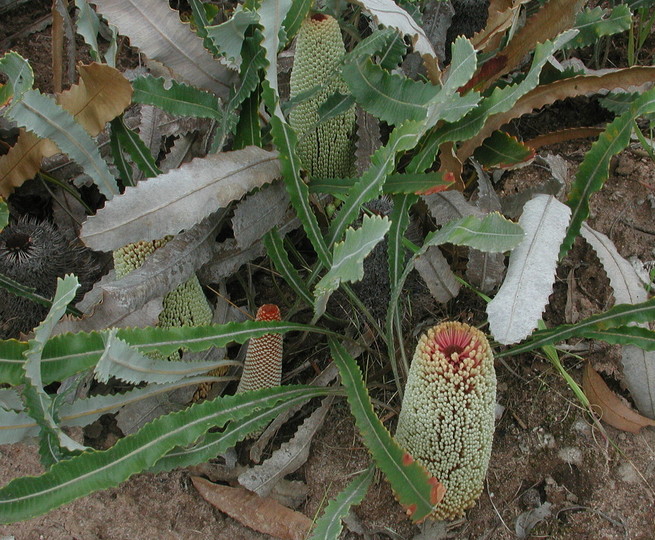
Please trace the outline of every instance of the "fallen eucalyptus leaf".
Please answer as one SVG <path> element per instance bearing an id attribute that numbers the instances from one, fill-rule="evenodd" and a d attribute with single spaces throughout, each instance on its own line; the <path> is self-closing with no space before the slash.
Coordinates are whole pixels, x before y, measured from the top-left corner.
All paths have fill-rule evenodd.
<path id="1" fill-rule="evenodd" d="M 241 487 L 231 487 L 219 484 L 214 484 L 200 477 L 191 477 L 192 482 L 202 497 L 218 509 L 250 528 L 282 540 L 304 540 L 311 529 L 313 521 L 304 515 L 288 508 L 269 498 L 260 496 Z"/>
<path id="2" fill-rule="evenodd" d="M 602 420 L 608 424 L 620 430 L 636 433 L 646 426 L 655 426 L 655 421 L 641 415 L 629 408 L 612 392 L 599 374 L 587 363 L 584 370 L 582 384 L 584 392 L 591 405 L 600 409 L 600 415 Z"/>

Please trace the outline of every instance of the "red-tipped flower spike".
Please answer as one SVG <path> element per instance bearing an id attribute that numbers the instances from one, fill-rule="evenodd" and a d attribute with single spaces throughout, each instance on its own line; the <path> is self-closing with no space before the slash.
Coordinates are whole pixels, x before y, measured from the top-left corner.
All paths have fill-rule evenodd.
<path id="1" fill-rule="evenodd" d="M 236 393 L 278 386 L 281 384 L 283 338 L 282 334 L 266 334 L 260 337 L 251 339 L 248 346 L 242 376 Z M 279 306 L 273 304 L 265 304 L 258 309 L 255 321 L 281 321 Z"/>
<path id="2" fill-rule="evenodd" d="M 496 380 L 491 349 L 484 334 L 471 326 L 456 322 L 446 322 L 432 328 L 420 338 L 411 366 L 395 437 L 419 463 L 444 485 L 446 493 L 443 499 L 436 507 L 432 517 L 439 520 L 460 518 L 468 508 L 472 507 L 482 491 L 491 452 L 495 418 Z"/>

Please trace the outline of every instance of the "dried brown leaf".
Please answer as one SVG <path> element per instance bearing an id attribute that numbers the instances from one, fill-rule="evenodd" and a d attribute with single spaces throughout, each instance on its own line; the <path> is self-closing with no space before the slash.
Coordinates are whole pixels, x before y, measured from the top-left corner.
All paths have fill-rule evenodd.
<path id="1" fill-rule="evenodd" d="M 300 513 L 290 509 L 267 497 L 261 497 L 241 487 L 231 487 L 219 484 L 214 484 L 200 477 L 191 477 L 193 484 L 204 499 L 217 508 L 243 524 L 255 530 L 282 540 L 302 540 L 307 536 L 313 524 L 312 520 Z"/>
<path id="2" fill-rule="evenodd" d="M 483 141 L 503 125 L 516 118 L 559 100 L 567 98 L 597 93 L 602 90 L 625 89 L 642 85 L 655 79 L 655 67 L 636 66 L 631 68 L 621 69 L 600 75 L 586 75 L 574 77 L 539 86 L 521 97 L 509 111 L 495 115 L 487 120 L 483 128 L 472 138 L 462 144 L 457 153 L 459 160 L 463 163 Z"/>
<path id="3" fill-rule="evenodd" d="M 575 21 L 575 16 L 584 3 L 584 0 L 550 0 L 533 16 L 527 22 L 514 36 L 507 46 L 480 68 L 477 74 L 472 79 L 476 84 L 480 82 L 480 91 L 488 88 L 503 75 L 515 69 L 526 55 L 533 51 L 536 45 L 553 38 L 562 32 L 572 27 Z M 489 72 L 490 67 L 494 70 Z"/>
<path id="4" fill-rule="evenodd" d="M 92 136 L 96 136 L 104 127 L 106 123 L 122 113 L 131 102 L 132 88 L 129 82 L 118 70 L 104 64 L 78 65 L 80 77 L 79 83 L 55 97 L 58 104 L 70 113 Z M 6 197 L 10 194 L 26 180 L 33 177 L 39 171 L 42 158 L 52 156 L 60 151 L 52 141 L 40 139 L 32 133 L 21 130 L 17 143 L 9 151 L 6 155 L 0 158 L 0 195 Z"/>
<path id="5" fill-rule="evenodd" d="M 641 415 L 629 408 L 612 392 L 599 374 L 598 374 L 588 362 L 583 373 L 583 390 L 593 408 L 600 409 L 601 415 L 601 419 L 608 424 L 618 429 L 635 433 L 639 432 L 643 427 L 650 426 L 655 426 L 655 421 Z"/>
<path id="6" fill-rule="evenodd" d="M 478 32 L 472 37 L 471 42 L 478 52 L 488 51 L 492 51 L 499 47 L 506 30 L 510 27 L 521 5 L 529 0 L 492 0 L 489 5 L 488 18 L 484 29 Z"/>

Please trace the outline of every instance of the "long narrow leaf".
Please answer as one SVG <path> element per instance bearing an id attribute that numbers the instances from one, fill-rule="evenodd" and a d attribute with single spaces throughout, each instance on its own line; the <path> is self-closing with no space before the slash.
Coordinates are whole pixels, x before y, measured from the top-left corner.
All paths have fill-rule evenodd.
<path id="1" fill-rule="evenodd" d="M 496 354 L 496 357 L 500 357 L 527 352 L 540 347 L 563 341 L 572 337 L 587 337 L 587 333 L 595 337 L 604 331 L 626 326 L 632 323 L 648 322 L 655 319 L 655 298 L 639 304 L 620 304 L 615 306 L 603 313 L 592 316 L 573 325 L 562 325 L 553 329 L 535 332 L 530 339 L 523 343 Z"/>
<path id="2" fill-rule="evenodd" d="M 134 474 L 152 467 L 158 460 L 174 448 L 192 443 L 212 427 L 221 427 L 228 421 L 238 421 L 259 409 L 266 409 L 280 402 L 308 395 L 319 396 L 330 392 L 324 388 L 298 387 L 279 387 L 234 396 L 222 397 L 193 406 L 186 410 L 161 417 L 148 424 L 136 433 L 120 440 L 107 451 L 89 451 L 68 460 L 56 464 L 47 472 L 42 475 L 15 479 L 0 490 L 0 522 L 9 523 L 40 515 L 54 508 L 95 491 L 108 488 L 119 484 Z"/>
<path id="3" fill-rule="evenodd" d="M 649 90 L 632 103 L 629 110 L 610 123 L 589 150 L 579 168 L 574 182 L 569 193 L 567 203 L 572 209 L 571 221 L 565 238 L 560 251 L 560 258 L 564 257 L 572 245 L 579 232 L 583 222 L 589 216 L 589 200 L 592 194 L 600 190 L 609 174 L 609 166 L 611 158 L 620 152 L 628 145 L 636 117 L 643 114 L 655 112 L 655 90 Z"/>
<path id="4" fill-rule="evenodd" d="M 137 77 L 132 83 L 134 90 L 133 101 L 156 106 L 176 116 L 187 116 L 218 119 L 221 117 L 218 98 L 212 94 L 172 80 L 168 84 L 164 78 L 155 78 L 151 76 Z"/>
<path id="5" fill-rule="evenodd" d="M 348 514 L 352 506 L 359 504 L 363 499 L 373 479 L 375 470 L 375 466 L 368 466 L 370 467 L 360 474 L 352 481 L 348 485 L 336 498 L 329 503 L 323 515 L 317 521 L 310 540 L 338 540 L 340 534 L 342 529 L 342 521 Z"/>
<path id="6" fill-rule="evenodd" d="M 285 321 L 275 322 L 264 322 L 246 321 L 242 323 L 231 322 L 221 325 L 210 325 L 193 327 L 155 328 L 122 328 L 117 331 L 117 336 L 143 353 L 158 352 L 166 357 L 182 347 L 194 352 L 205 350 L 211 346 L 223 347 L 233 342 L 242 344 L 248 339 L 261 336 L 267 333 L 284 333 L 292 331 L 307 331 L 336 336 L 337 334 L 323 328 Z M 88 333 L 81 332 L 76 334 L 65 334 L 53 337 L 45 345 L 41 363 L 43 383 L 48 384 L 54 381 L 60 381 L 76 373 L 93 367 L 98 361 L 104 350 L 104 344 L 101 333 L 96 332 Z M 15 385 L 21 384 L 24 359 L 23 355 L 28 347 L 26 343 L 13 340 L 0 340 L 0 382 Z"/>
<path id="7" fill-rule="evenodd" d="M 306 283 L 292 264 L 284 247 L 284 243 L 282 238 L 276 229 L 273 229 L 264 236 L 264 243 L 266 247 L 267 254 L 273 263 L 276 269 L 283 277 L 286 283 L 293 288 L 296 293 L 309 305 L 313 304 L 313 298 L 307 287 Z"/>
<path id="8" fill-rule="evenodd" d="M 336 340 L 330 338 L 329 343 L 333 358 L 338 367 L 352 413 L 362 436 L 378 467 L 384 472 L 401 504 L 405 506 L 412 520 L 419 521 L 429 516 L 433 508 L 441 499 L 445 492 L 443 486 L 409 455 L 392 437 L 376 415 L 371 404 L 370 399 L 359 368 L 354 360 Z"/>
<path id="9" fill-rule="evenodd" d="M 97 185 L 100 192 L 109 199 L 119 193 L 117 185 L 106 164 L 101 157 L 96 144 L 90 136 L 80 124 L 76 122 L 71 114 L 56 104 L 53 99 L 42 94 L 37 90 L 29 90 L 24 93 L 21 100 L 15 103 L 5 112 L 6 116 L 40 137 L 50 139 L 56 143 L 60 150 L 68 155 L 81 166 L 85 173 L 89 175 Z"/>
<path id="10" fill-rule="evenodd" d="M 53 463 L 62 458 L 61 446 L 69 451 L 83 450 L 83 446 L 76 442 L 63 432 L 56 421 L 53 402 L 53 398 L 44 391 L 41 372 L 41 360 L 46 341 L 50 336 L 55 325 L 64 314 L 68 304 L 74 299 L 79 283 L 74 276 L 68 275 L 64 279 L 58 278 L 57 283 L 57 288 L 53 302 L 48 314 L 35 330 L 34 338 L 28 342 L 28 347 L 24 354 L 26 359 L 23 365 L 25 386 L 22 393 L 27 411 L 36 421 L 41 429 L 39 433 L 40 443 L 40 454 L 45 464 Z"/>

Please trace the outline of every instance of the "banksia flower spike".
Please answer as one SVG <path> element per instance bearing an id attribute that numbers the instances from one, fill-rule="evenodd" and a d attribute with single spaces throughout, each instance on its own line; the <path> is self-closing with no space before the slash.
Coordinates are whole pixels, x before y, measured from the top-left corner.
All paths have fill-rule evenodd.
<path id="1" fill-rule="evenodd" d="M 354 107 L 326 121 L 316 125 L 319 118 L 318 109 L 329 97 L 337 92 L 348 93 L 347 87 L 340 74 L 340 66 L 346 51 L 344 46 L 338 21 L 329 15 L 315 14 L 303 21 L 299 31 L 290 82 L 290 93 L 292 97 L 323 84 L 321 90 L 296 106 L 290 113 L 289 122 L 298 135 L 298 154 L 303 165 L 313 177 L 344 177 L 354 174 L 354 146 L 355 112 Z"/>
<path id="2" fill-rule="evenodd" d="M 158 326 L 162 327 L 195 326 L 210 324 L 212 319 L 212 310 L 205 296 L 201 285 L 196 276 L 192 275 L 189 279 L 167 294 L 163 300 L 163 309 L 159 316 Z M 113 252 L 114 264 L 116 275 L 119 279 L 142 266 L 148 256 L 171 240 L 173 236 L 168 236 L 162 239 L 153 241 L 141 241 L 129 244 L 118 249 Z M 168 358 L 172 360 L 179 360 L 179 353 L 174 353 Z M 226 368 L 221 368 L 219 375 L 224 372 Z"/>
<path id="3" fill-rule="evenodd" d="M 491 453 L 495 417 L 496 383 L 492 351 L 484 334 L 475 328 L 459 322 L 446 322 L 432 328 L 421 336 L 411 365 L 395 438 L 420 463 L 446 487 L 445 497 L 435 508 L 432 517 L 440 520 L 457 518 L 474 505 L 482 490 Z"/>
<path id="4" fill-rule="evenodd" d="M 278 386 L 281 385 L 283 341 L 283 336 L 279 334 L 266 334 L 260 337 L 250 339 L 247 349 L 242 376 L 236 393 Z M 281 321 L 279 306 L 273 304 L 264 304 L 257 310 L 255 321 Z"/>

